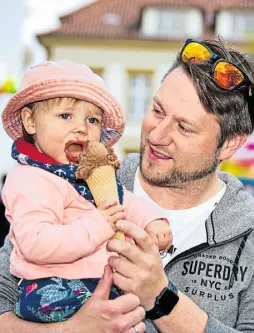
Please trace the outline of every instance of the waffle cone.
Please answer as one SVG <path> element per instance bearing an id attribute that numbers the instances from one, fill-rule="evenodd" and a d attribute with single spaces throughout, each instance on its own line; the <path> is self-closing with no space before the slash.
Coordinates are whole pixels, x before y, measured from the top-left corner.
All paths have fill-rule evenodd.
<path id="1" fill-rule="evenodd" d="M 125 236 L 123 232 L 119 231 L 117 231 L 113 237 L 113 239 L 124 240 L 125 240 Z"/>
<path id="2" fill-rule="evenodd" d="M 106 200 L 115 200 L 119 203 L 119 198 L 118 193 L 115 172 L 115 167 L 108 165 L 104 165 L 106 166 L 101 166 L 93 170 L 92 174 L 86 180 L 88 186 L 92 194 L 94 199 L 97 206 L 101 203 Z M 117 231 L 113 238 L 118 239 L 124 240 L 126 238 L 122 232 Z"/>

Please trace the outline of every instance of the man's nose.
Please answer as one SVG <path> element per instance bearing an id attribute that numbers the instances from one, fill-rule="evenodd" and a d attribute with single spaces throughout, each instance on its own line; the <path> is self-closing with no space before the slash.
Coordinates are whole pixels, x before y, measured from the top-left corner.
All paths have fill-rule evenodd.
<path id="1" fill-rule="evenodd" d="M 172 135 L 172 126 L 170 120 L 165 118 L 164 120 L 163 120 L 154 127 L 151 131 L 149 135 L 149 142 L 154 145 L 162 145 L 167 146 L 171 144 L 173 140 Z"/>

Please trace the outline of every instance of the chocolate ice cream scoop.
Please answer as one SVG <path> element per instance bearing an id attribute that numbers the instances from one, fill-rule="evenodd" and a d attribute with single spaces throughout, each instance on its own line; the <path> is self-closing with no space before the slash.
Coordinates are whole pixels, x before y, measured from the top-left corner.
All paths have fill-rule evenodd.
<path id="1" fill-rule="evenodd" d="M 110 165 L 117 169 L 120 164 L 112 148 L 106 146 L 99 142 L 89 142 L 84 152 L 80 154 L 79 159 L 79 164 L 78 168 L 76 172 L 76 177 L 80 179 L 86 180 L 91 174 L 94 169 L 106 165 Z"/>

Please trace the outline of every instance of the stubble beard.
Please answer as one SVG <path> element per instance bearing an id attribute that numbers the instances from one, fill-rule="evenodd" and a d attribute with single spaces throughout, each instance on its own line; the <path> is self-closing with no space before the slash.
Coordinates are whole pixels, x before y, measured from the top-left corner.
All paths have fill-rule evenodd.
<path id="1" fill-rule="evenodd" d="M 164 172 L 165 173 L 158 173 L 160 172 L 155 173 L 151 171 L 152 163 L 149 162 L 148 166 L 144 167 L 144 156 L 147 145 L 146 139 L 144 144 L 141 139 L 140 154 L 140 167 L 141 173 L 145 180 L 152 184 L 156 186 L 164 187 L 168 187 L 181 188 L 185 185 L 195 182 L 199 182 L 213 174 L 217 168 L 220 163 L 219 158 L 219 150 L 216 151 L 213 157 L 210 161 L 207 161 L 205 165 L 202 165 L 202 162 L 200 162 L 200 168 L 191 172 L 181 171 L 174 168 L 168 173 Z"/>

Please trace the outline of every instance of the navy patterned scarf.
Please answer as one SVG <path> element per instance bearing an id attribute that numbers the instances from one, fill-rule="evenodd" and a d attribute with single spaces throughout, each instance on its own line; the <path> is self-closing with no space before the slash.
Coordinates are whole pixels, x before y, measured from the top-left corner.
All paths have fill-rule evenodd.
<path id="1" fill-rule="evenodd" d="M 78 167 L 77 165 L 67 164 L 62 164 L 43 154 L 36 150 L 34 146 L 28 143 L 22 138 L 20 138 L 13 143 L 12 150 L 12 157 L 16 160 L 21 164 L 37 167 L 54 174 L 64 179 L 74 186 L 78 193 L 84 197 L 87 200 L 91 202 L 95 205 L 93 197 L 88 187 L 86 182 L 80 179 L 76 179 L 75 173 Z M 117 181 L 119 201 L 122 205 L 123 199 L 123 186 Z"/>

